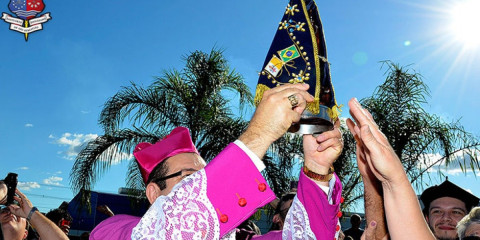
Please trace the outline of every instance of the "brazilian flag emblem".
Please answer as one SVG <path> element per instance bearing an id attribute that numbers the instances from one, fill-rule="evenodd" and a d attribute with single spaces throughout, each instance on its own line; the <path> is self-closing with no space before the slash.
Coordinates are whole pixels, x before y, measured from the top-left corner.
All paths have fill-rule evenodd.
<path id="1" fill-rule="evenodd" d="M 300 55 L 298 52 L 297 47 L 296 49 L 295 45 L 293 45 L 280 51 L 278 53 L 284 63 L 288 62 L 294 59 L 299 57 Z"/>

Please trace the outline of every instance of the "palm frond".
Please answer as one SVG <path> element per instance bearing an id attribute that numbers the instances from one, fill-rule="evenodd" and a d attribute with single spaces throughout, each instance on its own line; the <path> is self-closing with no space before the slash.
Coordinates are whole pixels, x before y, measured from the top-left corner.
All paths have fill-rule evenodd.
<path id="1" fill-rule="evenodd" d="M 200 154 L 207 162 L 211 160 L 222 150 L 226 147 L 228 143 L 235 141 L 243 132 L 246 128 L 248 123 L 241 119 L 236 119 L 226 118 L 218 121 L 212 122 L 206 127 L 204 129 L 195 143 L 197 147 Z"/>
<path id="2" fill-rule="evenodd" d="M 120 161 L 125 161 L 125 155 L 129 156 L 136 144 L 143 141 L 147 141 L 154 142 L 158 140 L 158 136 L 143 132 L 138 132 L 127 129 L 125 130 L 117 131 L 115 135 L 106 135 L 100 136 L 88 143 L 77 156 L 73 167 L 70 174 L 70 184 L 74 192 L 77 192 L 81 190 L 91 190 L 91 186 L 93 186 L 98 178 L 113 165 Z"/>
<path id="3" fill-rule="evenodd" d="M 145 197 L 145 185 L 139 168 L 137 162 L 133 160 L 129 162 L 129 164 L 126 177 L 126 185 L 129 190 L 128 194 L 132 196 L 139 197 Z"/>
<path id="4" fill-rule="evenodd" d="M 124 87 L 116 94 L 105 103 L 99 118 L 99 123 L 103 128 L 106 135 L 114 132 L 122 127 L 122 124 L 136 125 L 137 123 L 143 128 L 150 128 L 155 131 L 156 126 L 168 124 L 170 115 L 162 113 L 168 112 L 173 108 L 172 104 L 167 101 L 165 96 L 162 92 L 158 92 L 151 89 L 143 89 L 132 82 L 132 86 Z M 125 121 L 130 120 L 130 122 Z"/>

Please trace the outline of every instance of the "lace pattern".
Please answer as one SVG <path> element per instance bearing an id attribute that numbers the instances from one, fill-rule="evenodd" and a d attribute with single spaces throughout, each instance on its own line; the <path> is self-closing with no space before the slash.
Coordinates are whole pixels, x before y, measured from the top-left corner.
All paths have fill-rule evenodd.
<path id="1" fill-rule="evenodd" d="M 165 196 L 160 196 L 148 210 L 142 218 L 138 225 L 132 230 L 132 239 L 144 240 L 163 239 L 219 239 L 219 221 L 215 209 L 207 197 L 207 180 L 205 170 L 202 169 L 188 177 L 174 187 L 169 195 Z M 229 233 L 222 239 L 231 239 L 231 234 Z M 233 240 L 235 237 L 235 233 L 233 233 Z"/>
<path id="2" fill-rule="evenodd" d="M 299 239 L 297 240 L 309 239 L 314 240 L 316 238 L 310 227 L 310 222 L 308 217 L 307 212 L 303 205 L 300 201 L 296 195 L 290 209 L 286 217 L 282 234 L 282 239 L 287 240 L 294 240 Z"/>
<path id="3" fill-rule="evenodd" d="M 235 240 L 236 238 L 236 229 L 235 229 L 231 231 L 226 234 L 220 239 L 225 240 Z"/>

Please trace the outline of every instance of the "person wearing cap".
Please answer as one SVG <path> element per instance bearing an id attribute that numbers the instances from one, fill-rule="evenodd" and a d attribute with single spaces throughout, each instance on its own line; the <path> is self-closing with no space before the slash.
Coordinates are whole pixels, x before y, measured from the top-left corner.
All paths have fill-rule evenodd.
<path id="1" fill-rule="evenodd" d="M 293 122 L 298 121 L 307 101 L 313 101 L 313 97 L 305 91 L 309 85 L 297 84 L 282 86 L 266 91 L 246 131 L 233 143 L 229 145 L 207 165 L 198 154 L 189 136 L 188 129 L 179 127 L 173 130 L 171 134 L 155 144 L 143 143 L 138 144 L 134 153 L 146 185 L 146 195 L 152 205 L 141 220 L 133 216 L 117 215 L 102 222 L 92 231 L 90 239 L 130 239 L 129 232 L 132 239 L 184 239 L 188 238 L 211 239 L 228 239 L 234 237 L 235 228 L 253 214 L 255 210 L 273 200 L 275 196 L 260 172 L 264 167 L 261 159 L 271 143 L 283 135 Z M 318 239 L 333 239 L 337 222 L 341 190 L 341 183 L 330 170 L 330 166 L 340 154 L 343 145 L 340 132 L 338 128 L 316 137 L 304 137 L 311 150 L 316 151 L 305 155 L 305 163 L 320 175 L 324 174 L 329 180 L 318 183 L 301 173 L 296 208 L 298 215 L 290 217 L 286 226 L 303 226 L 304 234 L 318 234 Z M 319 186 L 326 188 L 332 204 L 328 202 L 327 195 Z M 309 216 L 311 221 L 322 223 L 308 226 Z M 300 210 L 307 209 L 308 215 Z"/>
<path id="2" fill-rule="evenodd" d="M 428 224 L 437 239 L 457 239 L 457 232 L 456 228 L 457 224 L 473 207 L 478 205 L 480 199 L 456 185 L 447 180 L 439 185 L 436 185 L 426 189 L 422 194 L 420 198 L 424 205 L 423 213 Z"/>

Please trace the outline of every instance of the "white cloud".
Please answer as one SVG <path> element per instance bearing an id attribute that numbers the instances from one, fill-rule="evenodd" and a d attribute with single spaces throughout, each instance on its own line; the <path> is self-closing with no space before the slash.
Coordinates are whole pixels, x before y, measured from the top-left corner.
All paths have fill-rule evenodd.
<path id="1" fill-rule="evenodd" d="M 59 183 L 64 180 L 63 179 L 63 178 L 55 176 L 52 176 L 48 178 L 43 180 L 43 183 L 45 184 L 52 185 L 61 186 L 63 185 Z"/>
<path id="2" fill-rule="evenodd" d="M 18 168 L 18 170 L 28 170 L 29 168 L 25 166 Z"/>
<path id="3" fill-rule="evenodd" d="M 40 185 L 36 182 L 19 182 L 18 181 L 17 188 L 23 191 L 28 191 L 32 189 L 39 188 L 40 188 Z"/>
<path id="4" fill-rule="evenodd" d="M 54 143 L 63 146 L 67 146 L 67 150 L 59 152 L 63 155 L 63 158 L 70 160 L 74 160 L 75 158 L 85 145 L 87 143 L 90 141 L 95 139 L 98 135 L 96 134 L 77 134 L 65 133 L 59 138 L 54 137 L 56 136 L 50 135 L 49 138 L 54 139 L 56 139 Z"/>
<path id="5" fill-rule="evenodd" d="M 33 124 L 29 123 L 25 124 L 25 127 L 33 127 Z"/>
<path id="6" fill-rule="evenodd" d="M 471 158 L 465 151 L 461 151 L 454 154 L 453 159 L 447 167 L 442 155 L 438 154 L 425 154 L 420 157 L 420 161 L 419 168 L 423 169 L 427 166 L 434 165 L 426 171 L 430 172 L 436 172 L 441 171 L 449 175 L 461 175 L 465 173 L 461 169 L 460 164 L 466 169 L 466 172 L 473 172 L 470 168 Z M 477 170 L 477 175 L 480 176 L 480 172 L 479 174 Z"/>
<path id="7" fill-rule="evenodd" d="M 83 114 L 87 114 L 91 112 L 89 111 L 81 110 L 82 115 Z"/>
<path id="8" fill-rule="evenodd" d="M 58 138 L 52 135 L 49 136 L 49 138 L 54 139 L 54 143 L 62 146 L 67 146 L 67 150 L 63 151 L 60 151 L 57 153 L 63 155 L 63 158 L 70 160 L 74 160 L 80 151 L 85 147 L 87 143 L 93 140 L 99 136 L 96 134 L 79 134 L 63 133 L 62 137 Z M 111 161 L 111 165 L 119 164 L 121 160 L 133 158 L 133 154 L 130 153 L 120 152 L 117 145 L 112 145 L 106 152 L 113 154 L 117 157 Z M 108 160 L 103 153 L 99 158 L 100 160 L 104 161 Z"/>

